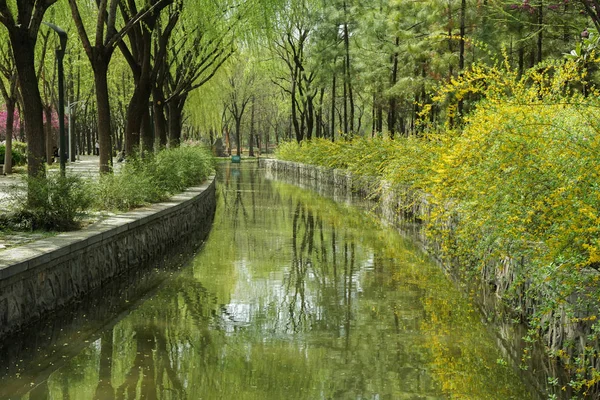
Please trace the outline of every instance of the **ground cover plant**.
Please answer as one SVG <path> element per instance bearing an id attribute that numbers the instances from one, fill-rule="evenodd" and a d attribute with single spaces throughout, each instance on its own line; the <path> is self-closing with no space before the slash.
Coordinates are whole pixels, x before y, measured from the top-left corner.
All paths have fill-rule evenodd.
<path id="1" fill-rule="evenodd" d="M 550 355 L 559 359 L 568 372 L 570 378 L 560 390 L 572 392 L 572 399 L 598 393 L 600 378 L 599 344 L 600 280 L 600 124 L 595 116 L 600 103 L 592 88 L 581 91 L 587 73 L 575 62 L 556 62 L 546 64 L 521 75 L 506 65 L 476 67 L 438 90 L 433 98 L 445 111 L 446 124 L 443 128 L 425 127 L 420 137 L 362 138 L 332 143 L 325 140 L 282 144 L 276 154 L 281 159 L 350 170 L 355 173 L 380 177 L 391 183 L 426 193 L 434 211 L 426 222 L 429 235 L 440 243 L 447 261 L 451 260 L 463 277 L 476 277 L 495 286 L 497 293 L 511 309 L 512 315 L 529 323 L 528 341 L 542 340 Z M 476 104 L 460 129 L 455 124 L 457 102 L 462 99 Z"/>

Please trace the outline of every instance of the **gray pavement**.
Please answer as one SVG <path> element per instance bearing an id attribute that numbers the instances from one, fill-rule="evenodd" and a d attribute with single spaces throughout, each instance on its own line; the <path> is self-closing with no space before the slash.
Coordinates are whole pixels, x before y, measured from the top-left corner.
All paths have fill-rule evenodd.
<path id="1" fill-rule="evenodd" d="M 82 155 L 78 160 L 74 162 L 67 163 L 66 169 L 66 173 L 81 176 L 85 178 L 94 179 L 98 177 L 99 167 L 99 156 Z M 23 179 L 25 172 L 9 175 L 0 175 L 0 213 L 6 211 L 11 197 L 11 194 L 16 188 L 23 187 Z M 51 174 L 59 172 L 58 163 L 56 163 L 48 170 Z M 118 171 L 121 164 L 115 162 L 114 169 Z"/>
<path id="2" fill-rule="evenodd" d="M 23 178 L 27 172 L 9 175 L 0 175 L 0 215 L 10 209 L 14 196 L 15 191 L 22 190 L 25 188 Z M 91 179 L 96 179 L 99 175 L 99 156 L 85 156 L 79 156 L 79 160 L 67 164 L 66 169 L 67 175 L 72 174 Z M 8 233 L 0 231 L 0 251 L 10 247 L 14 247 L 49 236 L 48 234 L 23 232 Z M 60 172 L 57 163 L 48 172 L 52 174 Z M 121 164 L 115 162 L 115 172 L 119 169 Z"/>

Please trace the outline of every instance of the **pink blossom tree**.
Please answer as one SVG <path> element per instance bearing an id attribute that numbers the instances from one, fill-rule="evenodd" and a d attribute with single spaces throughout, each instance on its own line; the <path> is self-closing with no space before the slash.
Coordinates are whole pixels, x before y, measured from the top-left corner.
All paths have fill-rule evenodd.
<path id="1" fill-rule="evenodd" d="M 16 134 L 20 128 L 20 117 L 17 109 L 14 110 L 12 118 L 12 122 L 11 120 L 5 106 L 0 107 L 0 141 L 5 141 L 7 132 L 12 131 L 12 139 L 16 139 Z M 8 127 L 12 124 L 12 130 Z"/>

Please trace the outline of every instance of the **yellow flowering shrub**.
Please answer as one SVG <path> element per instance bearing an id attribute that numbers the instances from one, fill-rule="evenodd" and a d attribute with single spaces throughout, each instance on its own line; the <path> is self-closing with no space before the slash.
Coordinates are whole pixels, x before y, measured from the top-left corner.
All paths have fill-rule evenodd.
<path id="1" fill-rule="evenodd" d="M 438 108 L 445 104 L 447 121 L 443 128 L 430 126 L 428 134 L 418 138 L 376 139 L 360 139 L 333 143 L 321 140 L 300 144 L 287 144 L 279 149 L 279 158 L 337 168 L 346 168 L 354 172 L 379 176 L 392 183 L 408 186 L 426 192 L 435 208 L 427 225 L 430 235 L 441 245 L 446 257 L 459 267 L 459 272 L 470 276 L 479 276 L 500 286 L 498 292 L 515 312 L 529 322 L 531 335 L 545 338 L 550 353 L 560 359 L 570 372 L 571 388 L 581 393 L 599 392 L 600 309 L 600 121 L 596 116 L 600 107 L 599 94 L 593 91 L 585 98 L 580 88 L 587 86 L 585 73 L 575 61 L 555 62 L 539 65 L 520 77 L 507 64 L 489 67 L 477 66 L 439 89 L 433 96 Z M 475 104 L 471 113 L 462 117 L 463 127 L 460 131 L 448 129 L 456 117 L 455 103 L 461 99 Z"/>

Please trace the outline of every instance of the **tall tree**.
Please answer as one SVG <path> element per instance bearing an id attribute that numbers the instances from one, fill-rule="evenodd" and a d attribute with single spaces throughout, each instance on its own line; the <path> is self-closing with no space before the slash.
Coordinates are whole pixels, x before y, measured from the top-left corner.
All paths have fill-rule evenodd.
<path id="1" fill-rule="evenodd" d="M 18 77 L 12 53 L 6 42 L 0 43 L 0 92 L 4 100 L 6 113 L 6 122 L 5 126 L 6 138 L 5 145 L 4 174 L 12 174 L 12 143 L 14 132 L 15 112 L 18 99 Z"/>
<path id="2" fill-rule="evenodd" d="M 153 86 L 153 81 L 156 77 L 152 62 L 152 37 L 162 10 L 174 1 L 172 0 L 152 0 L 146 3 L 148 9 L 145 13 L 143 23 L 134 25 L 125 33 L 129 41 L 129 47 L 123 40 L 118 43 L 120 49 L 128 63 L 132 71 L 135 83 L 134 93 L 130 100 L 127 111 L 127 120 L 125 130 L 125 152 L 129 155 L 133 154 L 135 148 L 141 145 L 143 151 L 151 151 L 153 146 L 153 136 L 149 127 L 149 101 Z M 139 13 L 137 3 L 133 0 L 122 0 L 118 3 L 124 20 L 133 20 Z M 167 28 L 161 32 L 163 36 L 168 35 L 172 32 L 171 23 Z M 157 58 L 156 63 L 163 63 L 163 59 Z M 160 53 L 155 56 L 160 57 Z"/>
<path id="3" fill-rule="evenodd" d="M 184 108 L 190 93 L 200 88 L 212 79 L 224 64 L 234 53 L 234 30 L 245 11 L 237 7 L 226 7 L 218 5 L 212 9 L 206 6 L 204 14 L 196 17 L 193 21 L 187 20 L 180 24 L 179 32 L 171 38 L 168 46 L 166 72 L 156 80 L 155 85 L 160 88 L 164 88 L 164 99 L 163 104 L 167 107 L 168 123 L 168 140 L 169 146 L 178 146 L 180 142 Z"/>
<path id="4" fill-rule="evenodd" d="M 35 47 L 39 30 L 45 13 L 58 0 L 18 0 L 16 7 L 8 5 L 6 0 L 0 0 L 0 21 L 7 29 L 14 57 L 21 94 L 24 100 L 23 109 L 28 148 L 28 176 L 42 176 L 46 173 L 43 164 L 44 152 L 44 132 L 42 112 L 42 104 L 35 67 Z M 16 17 L 14 13 L 16 8 Z"/>
<path id="5" fill-rule="evenodd" d="M 315 114 L 314 101 L 318 91 L 314 84 L 316 77 L 316 70 L 311 67 L 307 56 L 312 34 L 316 24 L 313 14 L 314 10 L 310 8 L 311 3 L 307 1 L 300 1 L 292 8 L 281 13 L 278 29 L 277 37 L 274 38 L 273 49 L 276 55 L 283 61 L 287 74 L 273 78 L 273 83 L 277 84 L 281 89 L 289 95 L 290 101 L 291 119 L 297 141 L 301 142 L 305 138 L 310 139 L 313 135 Z"/>
<path id="6" fill-rule="evenodd" d="M 72 14 L 80 39 L 93 69 L 96 93 L 97 111 L 98 137 L 100 149 L 100 172 L 105 173 L 110 171 L 112 163 L 111 120 L 111 111 L 107 76 L 110 62 L 116 48 L 122 41 L 125 35 L 149 16 L 157 8 L 164 5 L 168 0 L 159 0 L 145 6 L 133 15 L 128 15 L 127 19 L 123 21 L 123 27 L 117 31 L 118 11 L 119 0 L 101 0 L 97 2 L 97 9 L 95 29 L 95 36 L 92 41 L 89 36 L 76 0 L 69 0 Z M 84 5 L 89 8 L 89 3 Z"/>
<path id="7" fill-rule="evenodd" d="M 229 101 L 228 99 L 227 107 L 233 118 L 235 123 L 236 147 L 238 157 L 241 155 L 241 143 L 242 139 L 241 132 L 242 119 L 248 104 L 251 100 L 253 96 L 255 79 L 255 72 L 248 64 L 240 59 L 237 59 L 229 75 L 228 80 L 229 85 L 228 92 Z"/>

